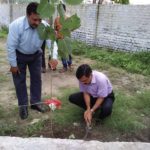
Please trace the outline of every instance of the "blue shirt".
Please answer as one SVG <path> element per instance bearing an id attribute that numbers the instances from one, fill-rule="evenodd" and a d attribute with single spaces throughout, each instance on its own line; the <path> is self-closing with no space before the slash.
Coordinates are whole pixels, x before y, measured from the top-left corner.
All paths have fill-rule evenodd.
<path id="1" fill-rule="evenodd" d="M 22 53 L 25 54 L 34 54 L 36 51 L 41 50 L 41 45 L 42 47 L 43 40 L 41 40 L 38 34 L 38 33 L 37 29 L 35 29 L 31 28 L 28 22 L 28 20 L 26 16 L 22 16 L 24 17 L 21 17 L 12 22 L 9 26 L 9 31 L 7 41 L 7 43 L 8 59 L 11 66 L 15 67 L 17 66 L 16 55 L 16 49 Z"/>
<path id="2" fill-rule="evenodd" d="M 104 74 L 100 72 L 96 71 L 92 71 L 92 79 L 90 84 L 84 84 L 80 82 L 79 81 L 80 91 L 82 92 L 86 92 L 90 94 L 92 96 L 96 98 L 104 98 L 108 96 L 112 91 L 112 86 L 107 76 Z"/>

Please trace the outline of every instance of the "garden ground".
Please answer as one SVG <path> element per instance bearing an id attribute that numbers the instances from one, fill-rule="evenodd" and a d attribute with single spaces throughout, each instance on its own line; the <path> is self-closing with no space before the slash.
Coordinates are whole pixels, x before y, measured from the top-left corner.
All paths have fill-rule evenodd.
<path id="1" fill-rule="evenodd" d="M 75 71 L 78 66 L 83 63 L 89 63 L 93 68 L 103 72 L 108 75 L 113 85 L 116 97 L 116 101 L 115 101 L 112 115 L 103 121 L 96 121 L 96 119 L 93 120 L 93 125 L 92 129 L 87 138 L 87 140 L 112 141 L 137 141 L 150 142 L 150 104 L 149 100 L 150 94 L 150 80 L 149 76 L 138 74 L 132 73 L 117 67 L 113 67 L 112 65 L 95 60 L 92 60 L 81 55 L 73 56 L 73 63 L 74 71 L 61 74 L 57 71 L 62 67 L 60 61 L 58 68 L 54 73 L 49 70 L 44 74 L 42 74 L 42 80 L 43 84 L 42 97 L 43 100 L 52 97 L 56 97 L 62 101 L 62 108 L 53 112 L 48 112 L 44 114 L 38 113 L 29 109 L 29 118 L 23 121 L 19 119 L 18 112 L 17 101 L 11 75 L 9 71 L 9 66 L 7 60 L 5 47 L 6 39 L 0 39 L 0 87 L 0 135 L 6 135 L 26 137 L 37 137 L 41 136 L 44 137 L 67 138 L 71 138 L 82 139 L 85 134 L 85 124 L 83 118 L 83 110 L 73 105 L 68 102 L 68 96 L 73 92 L 78 91 L 78 82 L 75 77 Z M 29 74 L 27 74 L 27 85 L 29 91 Z"/>

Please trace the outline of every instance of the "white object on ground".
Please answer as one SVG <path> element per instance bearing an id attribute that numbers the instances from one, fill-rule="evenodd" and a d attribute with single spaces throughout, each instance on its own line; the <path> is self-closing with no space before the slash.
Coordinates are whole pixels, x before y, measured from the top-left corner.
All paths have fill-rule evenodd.
<path id="1" fill-rule="evenodd" d="M 53 111 L 56 109 L 56 105 L 54 103 L 50 103 L 52 104 L 49 104 L 50 109 Z"/>
<path id="2" fill-rule="evenodd" d="M 75 135 L 73 134 L 72 133 L 69 137 L 69 139 L 75 139 Z"/>

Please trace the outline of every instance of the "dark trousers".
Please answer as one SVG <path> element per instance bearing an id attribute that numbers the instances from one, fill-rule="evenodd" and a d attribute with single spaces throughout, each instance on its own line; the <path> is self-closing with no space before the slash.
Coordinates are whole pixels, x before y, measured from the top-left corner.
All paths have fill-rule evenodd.
<path id="1" fill-rule="evenodd" d="M 67 69 L 67 67 L 71 65 L 72 63 L 72 56 L 70 54 L 68 59 L 62 58 L 61 58 L 63 66 L 63 67 Z"/>
<path id="2" fill-rule="evenodd" d="M 112 113 L 112 108 L 114 100 L 115 100 L 114 93 L 112 93 L 114 92 L 110 93 L 106 98 L 105 97 L 103 102 L 99 109 L 101 109 L 100 111 L 99 118 L 102 119 L 103 119 L 108 116 Z M 69 101 L 72 103 L 77 105 L 82 108 L 86 110 L 86 105 L 84 99 L 83 92 L 77 92 L 79 93 L 75 93 L 69 96 Z M 97 99 L 97 98 L 92 97 L 91 95 L 90 97 L 90 101 L 91 109 L 95 103 Z"/>
<path id="3" fill-rule="evenodd" d="M 45 57 L 45 51 L 46 41 L 44 39 L 44 41 L 41 48 L 42 50 L 42 68 L 46 68 Z"/>
<path id="4" fill-rule="evenodd" d="M 30 103 L 33 104 L 41 101 L 41 69 L 42 53 L 41 51 L 37 51 L 35 54 L 27 55 L 21 53 L 17 51 L 16 50 L 17 60 L 17 64 L 19 68 L 21 73 L 16 75 L 13 75 L 13 79 L 16 91 L 16 93 L 18 100 L 18 104 L 19 106 L 23 105 L 27 105 L 28 103 L 28 98 L 26 82 L 26 72 L 27 66 L 28 66 L 30 74 Z"/>

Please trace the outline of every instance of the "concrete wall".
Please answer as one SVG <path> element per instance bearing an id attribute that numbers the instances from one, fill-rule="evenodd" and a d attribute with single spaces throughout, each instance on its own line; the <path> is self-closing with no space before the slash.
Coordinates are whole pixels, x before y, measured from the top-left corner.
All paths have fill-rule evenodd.
<path id="1" fill-rule="evenodd" d="M 4 25 L 8 25 L 10 21 L 9 9 L 9 5 L 5 4 L 0 4 L 0 26 Z"/>
<path id="2" fill-rule="evenodd" d="M 119 49 L 129 51 L 139 51 L 143 50 L 150 51 L 150 5 L 106 5 L 88 4 L 90 5 L 71 6 L 67 6 L 67 14 L 69 15 L 77 13 L 81 20 L 81 27 L 72 33 L 72 37 L 79 40 L 83 41 L 91 45 L 95 45 L 101 47 L 106 46 L 104 47 L 109 47 L 115 49 Z M 5 4 L 0 4 L 0 25 L 4 24 L 7 25 L 13 20 L 20 16 L 25 15 L 25 11 L 26 5 L 14 5 L 11 9 Z"/>
<path id="3" fill-rule="evenodd" d="M 73 37 L 80 40 L 90 44 L 102 47 L 104 46 L 109 47 L 115 49 L 120 49 L 128 51 L 135 51 L 146 50 L 150 51 L 150 5 L 135 5 L 104 5 L 100 6 L 96 5 L 84 5 L 86 6 L 71 7 L 69 13 L 73 13 L 77 12 L 77 13 L 81 18 L 81 27 L 72 34 Z"/>
<path id="4" fill-rule="evenodd" d="M 1 4 L 0 2 L 0 26 L 6 25 L 7 27 L 10 23 L 11 22 L 17 18 L 26 14 L 26 4 L 18 4 L 20 5 L 13 4 L 7 5 L 9 4 Z"/>
<path id="5" fill-rule="evenodd" d="M 103 142 L 91 140 L 92 141 L 81 140 L 73 139 L 75 140 L 68 139 L 42 138 L 37 138 L 39 137 L 33 138 L 26 138 L 14 137 L 0 136 L 0 150 L 149 150 L 150 148 L 150 143 L 138 142 Z"/>

